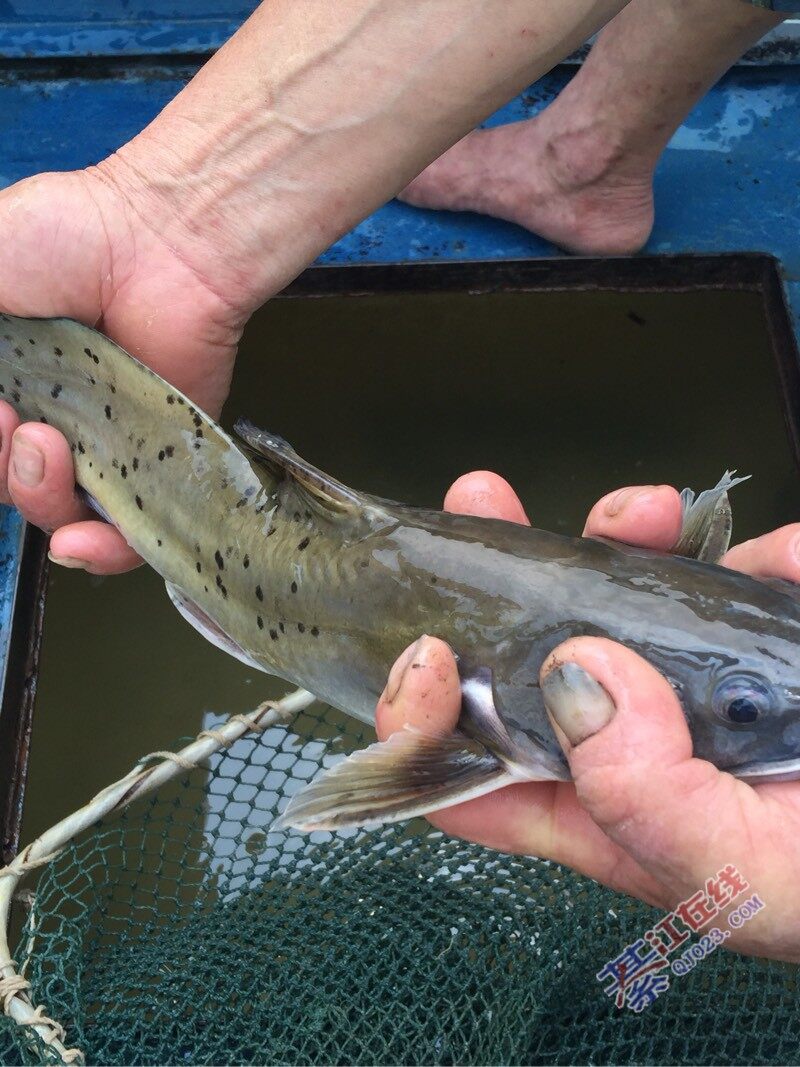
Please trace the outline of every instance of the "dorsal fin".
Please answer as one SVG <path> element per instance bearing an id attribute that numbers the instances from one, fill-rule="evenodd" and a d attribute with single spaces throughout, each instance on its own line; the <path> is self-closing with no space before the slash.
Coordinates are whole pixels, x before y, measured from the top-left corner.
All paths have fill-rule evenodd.
<path id="1" fill-rule="evenodd" d="M 339 509 L 363 506 L 363 496 L 302 459 L 282 437 L 257 427 L 247 419 L 241 418 L 234 423 L 234 433 L 256 454 L 256 458 L 270 468 L 278 477 L 283 478 L 288 474 L 312 496 L 325 505 Z"/>

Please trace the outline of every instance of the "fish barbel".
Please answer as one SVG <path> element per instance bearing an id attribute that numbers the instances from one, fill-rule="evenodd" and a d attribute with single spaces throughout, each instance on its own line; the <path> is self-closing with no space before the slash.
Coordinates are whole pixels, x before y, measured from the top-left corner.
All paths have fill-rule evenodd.
<path id="1" fill-rule="evenodd" d="M 729 476 L 697 498 L 684 491 L 684 530 L 673 556 L 592 539 L 567 537 L 496 520 L 417 509 L 352 490 L 305 462 L 281 439 L 240 420 L 234 439 L 179 391 L 95 330 L 67 319 L 35 320 L 0 314 L 0 393 L 25 419 L 45 421 L 64 433 L 72 449 L 78 484 L 139 554 L 163 577 L 175 606 L 203 635 L 250 666 L 284 678 L 368 723 L 394 659 L 423 632 L 445 639 L 457 656 L 464 695 L 458 730 L 446 739 L 407 729 L 354 755 L 293 797 L 280 822 L 306 830 L 380 824 L 445 807 L 519 780 L 566 780 L 570 771 L 547 718 L 539 686 L 539 670 L 547 655 L 565 639 L 582 634 L 609 637 L 637 651 L 667 677 L 680 697 L 697 755 L 738 776 L 754 780 L 800 778 L 800 597 L 793 585 L 761 581 L 716 565 L 730 539 Z"/>

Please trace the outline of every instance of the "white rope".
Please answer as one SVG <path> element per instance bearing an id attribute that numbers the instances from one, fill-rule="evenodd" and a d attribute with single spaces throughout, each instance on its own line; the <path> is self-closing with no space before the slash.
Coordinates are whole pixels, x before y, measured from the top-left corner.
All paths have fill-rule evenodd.
<path id="1" fill-rule="evenodd" d="M 277 702 L 266 701 L 249 714 L 234 716 L 218 728 L 203 731 L 179 752 L 155 752 L 139 761 L 124 777 L 106 787 L 87 804 L 53 826 L 20 852 L 10 864 L 0 870 L 0 996 L 5 1014 L 22 1026 L 33 1028 L 44 1043 L 53 1048 L 64 1064 L 84 1063 L 81 1049 L 65 1047 L 65 1031 L 62 1025 L 45 1014 L 43 1006 L 34 1006 L 28 994 L 31 987 L 24 974 L 29 961 L 18 971 L 10 953 L 7 937 L 10 907 L 20 881 L 27 873 L 53 861 L 73 838 L 110 814 L 121 812 L 134 801 L 155 791 L 166 783 L 195 768 L 210 756 L 229 746 L 249 732 L 261 732 L 292 717 L 312 704 L 316 697 L 304 690 L 297 690 Z M 154 759 L 161 761 L 148 766 L 143 765 Z"/>

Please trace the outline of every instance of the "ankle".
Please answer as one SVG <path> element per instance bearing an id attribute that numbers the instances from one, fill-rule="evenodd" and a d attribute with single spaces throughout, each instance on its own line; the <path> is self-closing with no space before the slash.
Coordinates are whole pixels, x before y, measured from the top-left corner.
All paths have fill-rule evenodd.
<path id="1" fill-rule="evenodd" d="M 629 170 L 629 162 L 622 138 L 603 119 L 555 131 L 546 141 L 544 160 L 552 178 L 562 192 L 575 192 L 609 178 L 617 172 Z"/>

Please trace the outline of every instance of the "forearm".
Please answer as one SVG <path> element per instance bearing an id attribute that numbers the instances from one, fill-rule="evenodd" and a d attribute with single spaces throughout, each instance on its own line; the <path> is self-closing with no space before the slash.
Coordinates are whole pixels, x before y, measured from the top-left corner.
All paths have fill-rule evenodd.
<path id="1" fill-rule="evenodd" d="M 122 188 L 143 220 L 184 256 L 205 282 L 235 304 L 251 309 L 280 289 L 321 251 L 401 188 L 430 161 L 493 110 L 549 68 L 625 5 L 626 0 L 338 0 L 268 0 L 146 130 L 99 168 L 102 175 Z"/>

